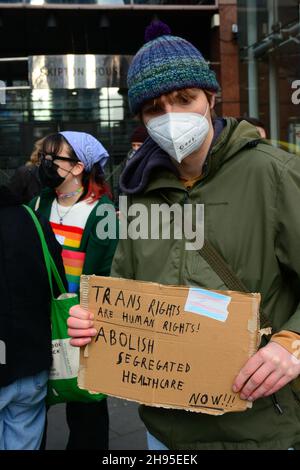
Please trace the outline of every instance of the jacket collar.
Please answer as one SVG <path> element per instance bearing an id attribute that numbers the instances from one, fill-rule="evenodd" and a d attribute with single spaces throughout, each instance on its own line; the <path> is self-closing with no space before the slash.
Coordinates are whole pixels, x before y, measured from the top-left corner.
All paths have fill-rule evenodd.
<path id="1" fill-rule="evenodd" d="M 122 192 L 129 195 L 146 193 L 158 188 L 180 188 L 182 191 L 182 185 L 179 179 L 179 173 L 168 154 L 164 151 L 149 137 L 126 166 L 120 178 L 120 188 Z M 216 170 L 219 163 L 219 150 L 223 147 L 223 143 L 227 142 L 229 133 L 232 131 L 232 121 L 237 122 L 233 119 L 223 119 L 221 118 L 214 121 L 214 138 L 205 164 L 205 168 L 210 174 Z"/>
<path id="2" fill-rule="evenodd" d="M 170 157 L 149 137 L 126 167 L 121 176 L 120 181 L 120 189 L 126 194 L 145 194 L 149 192 L 157 190 L 172 189 L 183 191 L 185 190 L 179 178 L 179 174 Z M 254 127 L 245 121 L 243 121 L 239 124 L 234 118 L 217 119 L 214 124 L 215 130 L 215 136 L 204 166 L 205 178 L 207 180 L 213 177 L 218 170 L 224 163 L 232 158 L 241 150 L 246 147 L 255 147 L 260 140 L 259 135 Z"/>

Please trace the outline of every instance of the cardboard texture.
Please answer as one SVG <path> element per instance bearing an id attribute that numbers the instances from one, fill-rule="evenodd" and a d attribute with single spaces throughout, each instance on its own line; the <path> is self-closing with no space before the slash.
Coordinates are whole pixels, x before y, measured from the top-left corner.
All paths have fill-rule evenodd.
<path id="1" fill-rule="evenodd" d="M 171 286 L 107 277 L 81 276 L 81 305 L 95 314 L 95 326 L 98 332 L 92 343 L 81 350 L 80 368 L 78 383 L 81 388 L 103 393 L 149 405 L 219 415 L 229 412 L 242 412 L 253 405 L 241 399 L 238 394 L 232 392 L 233 381 L 241 368 L 257 350 L 259 339 L 259 314 L 260 294 L 247 294 L 230 291 L 214 291 L 197 288 Z"/>

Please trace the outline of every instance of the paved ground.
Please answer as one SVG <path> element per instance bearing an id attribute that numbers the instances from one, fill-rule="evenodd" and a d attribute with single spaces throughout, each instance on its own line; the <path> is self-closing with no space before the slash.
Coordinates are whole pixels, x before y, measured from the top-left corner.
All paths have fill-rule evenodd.
<path id="1" fill-rule="evenodd" d="M 108 401 L 110 420 L 110 450 L 131 450 L 146 449 L 146 441 L 145 428 L 140 419 L 137 412 L 138 404 L 131 402 L 113 398 L 109 398 Z M 68 430 L 65 418 L 65 405 L 56 405 L 51 408 L 48 414 L 48 428 L 47 449 L 52 450 L 59 450 L 65 448 L 68 436 Z"/>

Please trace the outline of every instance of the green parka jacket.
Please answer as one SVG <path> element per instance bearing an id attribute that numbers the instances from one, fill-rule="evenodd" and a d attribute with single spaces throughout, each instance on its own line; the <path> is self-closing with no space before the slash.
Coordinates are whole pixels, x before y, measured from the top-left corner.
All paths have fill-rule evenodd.
<path id="1" fill-rule="evenodd" d="M 141 203 L 150 209 L 151 204 L 200 203 L 205 204 L 205 238 L 211 242 L 251 292 L 260 292 L 262 297 L 262 308 L 273 324 L 273 332 L 284 330 L 300 332 L 300 157 L 286 153 L 260 140 L 255 128 L 244 121 L 239 124 L 233 119 L 227 118 L 225 127 L 208 156 L 205 177 L 187 191 L 175 174 L 167 170 L 153 172 L 149 181 L 142 193 L 130 196 L 131 203 Z M 144 406 L 140 407 L 140 415 L 150 433 L 171 449 L 286 449 L 299 446 L 300 440 L 300 400 L 288 385 L 275 394 L 283 413 L 279 413 L 271 397 L 259 399 L 254 403 L 253 408 L 241 413 L 230 413 L 220 416 L 216 416 Z M 206 288 L 222 290 L 228 289 L 218 276 L 197 252 L 185 250 L 185 240 L 150 240 L 120 240 L 113 263 L 111 275 L 127 278 L 166 284 L 202 286 Z"/>

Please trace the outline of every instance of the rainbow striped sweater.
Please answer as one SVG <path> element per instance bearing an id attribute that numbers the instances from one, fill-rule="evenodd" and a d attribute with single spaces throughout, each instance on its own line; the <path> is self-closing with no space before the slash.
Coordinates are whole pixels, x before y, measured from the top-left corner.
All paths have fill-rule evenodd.
<path id="1" fill-rule="evenodd" d="M 111 200 L 105 195 L 93 204 L 89 204 L 84 201 L 80 201 L 72 207 L 65 207 L 58 204 L 53 191 L 46 189 L 41 193 L 38 211 L 49 220 L 58 241 L 62 246 L 62 255 L 70 292 L 78 292 L 80 279 L 81 274 L 93 274 L 107 276 L 109 275 L 113 256 L 117 245 L 118 230 L 115 238 L 102 240 L 97 237 L 96 229 L 98 222 L 104 217 L 97 215 L 98 206 L 102 204 L 112 204 Z M 37 197 L 29 205 L 34 209 L 36 205 Z M 118 229 L 117 216 L 116 218 L 116 225 Z"/>

